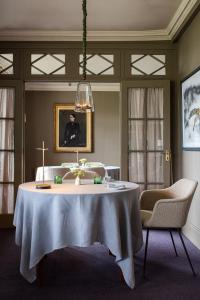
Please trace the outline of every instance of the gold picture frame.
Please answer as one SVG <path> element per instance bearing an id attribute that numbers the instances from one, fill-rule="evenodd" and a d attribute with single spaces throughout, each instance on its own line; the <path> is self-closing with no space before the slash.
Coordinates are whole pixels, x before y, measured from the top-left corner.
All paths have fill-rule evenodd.
<path id="1" fill-rule="evenodd" d="M 74 112 L 74 104 L 54 104 L 54 127 L 55 131 L 54 136 L 55 134 L 55 152 L 75 152 L 77 151 L 82 152 L 92 152 L 92 114 L 89 110 L 85 113 L 78 113 Z"/>

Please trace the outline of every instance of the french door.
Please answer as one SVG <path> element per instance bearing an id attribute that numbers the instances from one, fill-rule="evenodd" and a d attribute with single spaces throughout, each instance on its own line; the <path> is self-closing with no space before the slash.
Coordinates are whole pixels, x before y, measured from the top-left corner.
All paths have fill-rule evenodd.
<path id="1" fill-rule="evenodd" d="M 162 188 L 170 185 L 171 162 L 170 139 L 170 86 L 169 81 L 156 80 L 150 81 L 145 80 L 141 81 L 122 82 L 122 89 L 121 110 L 122 114 L 121 122 L 122 154 L 121 160 L 122 172 L 122 178 L 140 184 L 140 190 Z"/>
<path id="2" fill-rule="evenodd" d="M 22 161 L 22 149 L 23 125 L 22 88 L 19 81 L 14 80 L 10 81 L 2 80 L 0 83 L 0 228 L 10 227 L 12 226 L 12 222 L 14 210 L 16 194 L 18 185 L 22 182 L 22 168 L 23 170 Z"/>

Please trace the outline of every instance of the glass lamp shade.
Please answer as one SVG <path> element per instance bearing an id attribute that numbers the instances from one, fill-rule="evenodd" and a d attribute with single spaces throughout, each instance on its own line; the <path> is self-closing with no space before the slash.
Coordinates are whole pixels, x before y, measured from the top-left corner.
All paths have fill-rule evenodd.
<path id="1" fill-rule="evenodd" d="M 92 94 L 91 86 L 89 82 L 79 82 L 77 85 L 77 91 L 75 103 L 75 111 L 78 112 L 94 111 L 93 97 Z"/>

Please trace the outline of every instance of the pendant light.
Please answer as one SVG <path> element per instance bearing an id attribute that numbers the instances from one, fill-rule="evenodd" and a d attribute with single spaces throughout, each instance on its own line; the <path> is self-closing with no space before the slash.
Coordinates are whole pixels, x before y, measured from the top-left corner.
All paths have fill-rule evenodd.
<path id="1" fill-rule="evenodd" d="M 86 78 L 87 54 L 86 50 L 87 46 L 87 26 L 86 22 L 87 14 L 87 9 L 86 4 L 87 6 L 87 0 L 82 0 L 83 21 L 83 34 L 82 38 L 83 48 L 83 70 L 82 81 L 81 81 L 77 84 L 77 88 L 75 104 L 75 111 L 78 112 L 94 111 L 93 97 L 90 83 L 86 81 Z"/>

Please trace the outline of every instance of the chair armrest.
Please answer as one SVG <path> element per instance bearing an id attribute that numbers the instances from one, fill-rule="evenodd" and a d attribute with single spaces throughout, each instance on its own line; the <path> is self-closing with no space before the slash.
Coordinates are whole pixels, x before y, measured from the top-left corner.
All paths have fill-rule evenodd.
<path id="1" fill-rule="evenodd" d="M 158 200 L 165 199 L 169 199 L 173 198 L 173 196 L 168 189 L 157 189 L 147 190 L 142 192 L 140 198 L 140 208 L 143 210 L 153 210 L 155 204 Z"/>
<path id="2" fill-rule="evenodd" d="M 164 199 L 157 201 L 153 209 L 152 217 L 151 217 L 147 223 L 147 227 L 168 228 L 180 228 L 184 226 L 186 221 L 187 214 L 186 213 L 187 199 L 185 198 L 177 198 L 173 199 Z"/>

